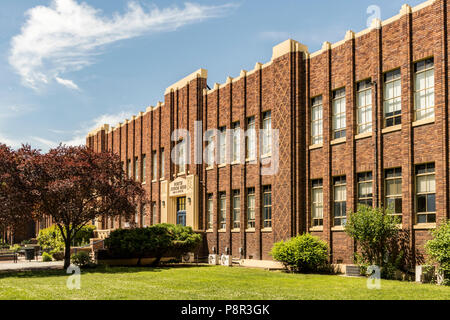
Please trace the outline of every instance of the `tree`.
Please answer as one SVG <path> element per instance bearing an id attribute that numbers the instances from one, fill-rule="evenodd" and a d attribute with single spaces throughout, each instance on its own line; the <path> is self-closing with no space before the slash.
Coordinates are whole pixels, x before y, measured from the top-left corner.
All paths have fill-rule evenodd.
<path id="1" fill-rule="evenodd" d="M 357 211 L 349 214 L 349 218 L 345 226 L 345 232 L 358 243 L 360 250 L 360 255 L 358 260 L 364 264 L 375 265 L 382 267 L 385 263 L 386 258 L 389 252 L 391 242 L 397 240 L 399 231 L 397 225 L 399 222 L 396 217 L 389 215 L 387 211 L 382 208 L 374 208 L 363 205 L 359 205 Z"/>
<path id="2" fill-rule="evenodd" d="M 33 181 L 39 196 L 36 208 L 37 216 L 45 216 L 50 215 L 61 232 L 65 245 L 64 268 L 69 267 L 71 242 L 77 234 L 86 224 L 99 217 L 115 217 L 120 216 L 127 219 L 136 212 L 137 204 L 142 203 L 145 192 L 140 183 L 126 177 L 120 159 L 117 155 L 107 152 L 97 153 L 86 147 L 67 147 L 61 145 L 45 154 L 34 157 L 34 164 Z"/>
<path id="3" fill-rule="evenodd" d="M 30 178 L 30 173 L 33 172 L 33 159 L 39 155 L 39 152 L 26 145 L 16 151 L 3 144 L 0 144 L 0 227 L 4 229 L 8 229 L 13 232 L 16 229 L 22 227 L 33 220 L 32 212 L 37 198 L 32 182 Z"/>
<path id="4" fill-rule="evenodd" d="M 426 250 L 432 261 L 438 263 L 438 271 L 443 278 L 443 284 L 450 285 L 450 220 L 441 225 L 440 227 L 433 231 L 432 230 L 433 239 L 428 241 L 425 246 Z"/>

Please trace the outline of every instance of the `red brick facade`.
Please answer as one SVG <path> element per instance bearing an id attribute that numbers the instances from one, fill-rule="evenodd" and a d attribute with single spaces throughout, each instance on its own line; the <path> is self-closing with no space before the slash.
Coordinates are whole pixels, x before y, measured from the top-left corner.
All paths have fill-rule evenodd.
<path id="1" fill-rule="evenodd" d="M 199 207 L 200 231 L 204 232 L 207 250 L 223 253 L 226 247 L 238 258 L 242 247 L 245 258 L 271 259 L 269 252 L 274 242 L 306 232 L 311 232 L 330 243 L 332 263 L 351 263 L 355 246 L 342 229 L 333 225 L 333 177 L 346 175 L 346 209 L 355 209 L 357 202 L 357 173 L 371 172 L 373 179 L 373 205 L 384 205 L 385 199 L 384 171 L 390 168 L 401 168 L 403 216 L 402 228 L 408 236 L 410 248 L 413 252 L 423 252 L 423 246 L 435 224 L 418 224 L 416 220 L 415 197 L 415 166 L 424 163 L 435 163 L 436 201 L 436 224 L 449 217 L 449 130 L 448 49 L 449 33 L 447 0 L 434 0 L 415 8 L 404 6 L 399 15 L 384 22 L 375 23 L 372 28 L 356 34 L 348 31 L 345 40 L 333 45 L 326 43 L 321 51 L 311 54 L 302 46 L 294 41 L 287 42 L 290 49 L 264 65 L 257 64 L 254 71 L 241 73 L 240 77 L 208 90 L 206 78 L 199 75 L 178 87 L 173 87 L 166 92 L 164 102 L 115 128 L 105 127 L 88 136 L 87 145 L 98 151 L 108 150 L 120 154 L 125 167 L 129 159 L 133 167 L 135 156 L 141 166 L 142 155 L 146 155 L 146 189 L 150 201 L 156 203 L 156 221 L 153 221 L 152 206 L 147 207 L 144 224 L 148 225 L 160 221 L 160 185 L 163 180 L 172 181 L 176 175 L 175 167 L 170 160 L 170 152 L 174 145 L 170 136 L 174 129 L 186 129 L 193 134 L 195 121 L 203 121 L 203 130 L 222 127 L 230 128 L 238 120 L 243 130 L 247 117 L 254 116 L 257 130 L 262 126 L 262 113 L 271 110 L 272 128 L 279 130 L 279 172 L 274 176 L 261 176 L 260 158 L 255 163 L 216 165 L 210 170 L 207 165 L 187 164 L 186 174 L 199 177 Z M 414 121 L 414 63 L 426 58 L 434 58 L 434 88 L 435 92 L 434 121 Z M 384 73 L 398 68 L 401 73 L 401 126 L 384 128 Z M 356 95 L 357 83 L 367 79 L 372 80 L 372 130 L 370 134 L 357 135 Z M 344 139 L 332 139 L 332 92 L 339 88 L 345 88 L 346 106 L 346 134 Z M 312 179 L 323 179 L 323 228 L 311 228 L 311 183 Z M 323 96 L 323 144 L 311 146 L 311 98 Z M 272 186 L 272 229 L 262 227 L 262 187 Z M 245 230 L 246 192 L 249 187 L 255 188 L 255 206 L 256 224 L 254 230 Z M 240 190 L 241 230 L 232 230 L 232 198 L 233 190 Z M 219 193 L 226 192 L 226 227 L 224 231 L 218 230 Z M 208 194 L 213 194 L 214 215 L 212 232 L 206 230 L 206 203 Z M 106 229 L 124 226 L 122 221 L 102 221 L 102 227 Z M 152 152 L 157 154 L 157 179 L 152 181 Z M 165 152 L 165 175 L 161 178 L 159 165 L 162 147 Z M 195 152 L 191 143 L 191 156 Z"/>

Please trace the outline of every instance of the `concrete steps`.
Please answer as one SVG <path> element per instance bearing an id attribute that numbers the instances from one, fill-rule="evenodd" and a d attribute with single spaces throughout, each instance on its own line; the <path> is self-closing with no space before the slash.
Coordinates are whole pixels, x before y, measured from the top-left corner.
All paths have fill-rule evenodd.
<path id="1" fill-rule="evenodd" d="M 345 275 L 348 276 L 355 277 L 359 277 L 361 276 L 360 269 L 358 266 L 354 265 L 346 265 L 345 270 Z"/>

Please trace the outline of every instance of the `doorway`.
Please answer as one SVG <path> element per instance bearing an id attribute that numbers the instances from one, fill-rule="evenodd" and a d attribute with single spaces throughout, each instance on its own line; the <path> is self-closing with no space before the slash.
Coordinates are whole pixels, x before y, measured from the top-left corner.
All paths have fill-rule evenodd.
<path id="1" fill-rule="evenodd" d="M 187 226 L 186 225 L 186 197 L 181 197 L 177 198 L 177 225 Z"/>

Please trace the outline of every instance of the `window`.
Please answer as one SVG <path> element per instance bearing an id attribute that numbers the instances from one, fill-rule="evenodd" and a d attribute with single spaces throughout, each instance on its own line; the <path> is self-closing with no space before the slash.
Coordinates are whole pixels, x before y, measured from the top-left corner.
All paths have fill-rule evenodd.
<path id="1" fill-rule="evenodd" d="M 152 153 L 152 180 L 155 181 L 157 180 L 157 153 L 158 152 L 154 151 Z"/>
<path id="2" fill-rule="evenodd" d="M 212 230 L 213 228 L 213 194 L 208 194 L 207 197 L 207 202 L 206 207 L 207 205 L 206 211 L 207 209 L 206 222 L 206 226 L 207 230 Z"/>
<path id="3" fill-rule="evenodd" d="M 163 179 L 164 179 L 165 173 L 165 157 L 164 148 L 162 148 L 160 152 L 160 178 Z"/>
<path id="4" fill-rule="evenodd" d="M 271 111 L 268 111 L 263 113 L 263 125 L 262 146 L 262 155 L 267 155 L 271 154 L 272 142 L 272 136 L 271 115 Z"/>
<path id="5" fill-rule="evenodd" d="M 414 64 L 415 77 L 414 86 L 414 98 L 415 116 L 415 120 L 420 120 L 425 119 L 434 118 L 434 103 L 435 105 L 434 96 L 434 62 L 433 58 L 421 61 Z"/>
<path id="6" fill-rule="evenodd" d="M 384 74 L 384 115 L 385 127 L 395 126 L 401 124 L 401 74 L 400 69 L 396 69 L 398 70 L 391 71 Z"/>
<path id="7" fill-rule="evenodd" d="M 127 160 L 127 172 L 128 178 L 132 178 L 132 169 L 131 160 Z"/>
<path id="8" fill-rule="evenodd" d="M 240 123 L 238 122 L 236 122 L 232 124 L 233 132 L 233 140 L 232 155 L 233 153 L 232 160 L 234 162 L 240 162 Z"/>
<path id="9" fill-rule="evenodd" d="M 256 155 L 256 134 L 255 121 L 255 117 L 250 117 L 248 118 L 247 119 L 247 123 L 246 142 L 247 140 L 246 147 L 246 158 L 249 159 L 255 159 Z"/>
<path id="10" fill-rule="evenodd" d="M 358 134 L 366 133 L 372 131 L 372 95 L 371 80 L 367 80 L 357 83 L 357 128 Z"/>
<path id="11" fill-rule="evenodd" d="M 312 180 L 311 206 L 312 226 L 323 226 L 323 181 L 322 179 Z"/>
<path id="12" fill-rule="evenodd" d="M 263 228 L 271 228 L 272 226 L 272 203 L 271 198 L 272 200 L 271 193 L 271 186 L 263 186 Z"/>
<path id="13" fill-rule="evenodd" d="M 436 223 L 436 197 L 435 174 L 435 163 L 416 165 L 416 203 L 417 223 Z"/>
<path id="14" fill-rule="evenodd" d="M 209 168 L 213 167 L 215 162 L 215 141 L 216 137 L 210 137 L 210 140 L 208 140 L 206 150 L 207 154 L 206 155 L 206 160 L 208 167 Z"/>
<path id="15" fill-rule="evenodd" d="M 138 157 L 135 157 L 134 162 L 134 180 L 137 181 L 139 180 L 139 166 Z"/>
<path id="16" fill-rule="evenodd" d="M 365 205 L 371 207 L 373 206 L 373 183 L 372 172 L 367 172 L 363 173 L 359 173 L 357 174 L 358 184 L 358 204 Z"/>
<path id="17" fill-rule="evenodd" d="M 385 170 L 385 188 L 386 192 L 385 201 L 385 205 L 388 210 L 390 210 L 390 214 L 394 215 L 399 217 L 400 223 L 402 222 L 402 172 L 401 168 L 394 168 Z"/>
<path id="18" fill-rule="evenodd" d="M 141 179 L 144 184 L 146 181 L 146 156 L 144 153 L 141 158 Z"/>
<path id="19" fill-rule="evenodd" d="M 345 88 L 344 88 L 333 91 L 332 111 L 333 125 L 333 138 L 336 139 L 342 138 L 346 136 L 346 107 Z"/>
<path id="20" fill-rule="evenodd" d="M 140 221 L 140 226 L 143 227 L 144 227 L 145 221 L 146 212 L 146 208 L 145 204 L 142 203 L 140 209 L 141 209 L 140 216 L 141 220 Z"/>
<path id="21" fill-rule="evenodd" d="M 239 229 L 240 227 L 240 191 L 238 190 L 234 190 L 233 193 L 233 228 L 235 229 Z"/>
<path id="22" fill-rule="evenodd" d="M 223 127 L 219 128 L 219 164 L 225 164 L 226 162 L 226 127 Z"/>
<path id="23" fill-rule="evenodd" d="M 177 173 L 180 174 L 184 174 L 185 172 L 185 156 L 186 158 L 185 151 L 185 141 L 183 140 L 179 142 L 178 141 L 177 150 Z"/>
<path id="24" fill-rule="evenodd" d="M 219 229 L 225 230 L 226 228 L 226 194 L 225 192 L 221 192 L 219 195 Z"/>
<path id="25" fill-rule="evenodd" d="M 157 224 L 157 206 L 156 202 L 153 202 L 152 205 L 152 223 L 153 225 Z"/>
<path id="26" fill-rule="evenodd" d="M 255 188 L 249 188 L 247 191 L 247 228 L 250 229 L 255 228 Z"/>
<path id="27" fill-rule="evenodd" d="M 314 98 L 313 97 L 311 104 L 312 104 L 311 111 L 311 143 L 312 145 L 319 144 L 323 143 L 323 109 L 322 96 Z"/>
<path id="28" fill-rule="evenodd" d="M 347 177 L 343 176 L 333 178 L 334 199 L 334 226 L 341 226 L 345 225 L 346 221 L 346 178 Z"/>

